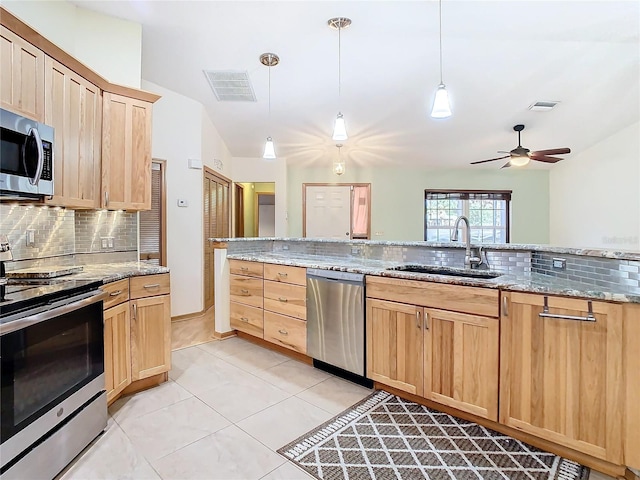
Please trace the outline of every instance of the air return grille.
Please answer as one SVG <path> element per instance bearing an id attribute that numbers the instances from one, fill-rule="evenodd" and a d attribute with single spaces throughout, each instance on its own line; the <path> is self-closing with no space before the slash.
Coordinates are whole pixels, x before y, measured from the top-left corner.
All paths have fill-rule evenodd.
<path id="1" fill-rule="evenodd" d="M 556 101 L 539 101 L 529 106 L 529 110 L 534 111 L 548 111 L 554 108 L 560 102 Z"/>
<path id="2" fill-rule="evenodd" d="M 255 102 L 256 98 L 250 81 L 246 71 L 219 71 L 203 70 L 205 75 L 216 97 L 220 101 L 240 101 Z"/>

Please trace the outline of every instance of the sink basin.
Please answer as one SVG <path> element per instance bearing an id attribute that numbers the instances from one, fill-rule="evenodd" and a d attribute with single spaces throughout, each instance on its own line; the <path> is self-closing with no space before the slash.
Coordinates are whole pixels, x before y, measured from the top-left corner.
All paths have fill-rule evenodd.
<path id="1" fill-rule="evenodd" d="M 461 269 L 449 267 L 409 264 L 386 268 L 386 270 L 402 271 L 404 272 L 432 274 L 479 279 L 492 279 L 503 275 L 503 273 L 486 270 L 481 270 Z"/>

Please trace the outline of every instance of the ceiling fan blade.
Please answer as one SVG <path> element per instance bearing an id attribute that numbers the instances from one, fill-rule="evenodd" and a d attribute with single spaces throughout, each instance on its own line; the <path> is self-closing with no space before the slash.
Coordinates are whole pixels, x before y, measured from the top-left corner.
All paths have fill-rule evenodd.
<path id="1" fill-rule="evenodd" d="M 507 168 L 511 167 L 511 163 L 510 161 L 508 162 L 504 165 L 501 167 L 502 168 L 500 169 Z"/>
<path id="2" fill-rule="evenodd" d="M 570 148 L 558 148 L 556 149 L 541 150 L 537 151 L 531 152 L 531 155 L 543 155 L 541 156 L 550 155 L 566 154 L 571 153 L 571 152 Z"/>
<path id="3" fill-rule="evenodd" d="M 510 157 L 510 155 L 506 155 L 508 156 L 499 157 L 491 159 L 484 160 L 480 161 L 472 162 L 469 164 L 479 164 L 494 161 L 499 160 Z"/>
<path id="4" fill-rule="evenodd" d="M 555 163 L 564 159 L 557 157 L 553 157 L 542 155 L 533 155 L 529 158 L 531 158 L 531 160 L 539 161 L 549 163 Z"/>

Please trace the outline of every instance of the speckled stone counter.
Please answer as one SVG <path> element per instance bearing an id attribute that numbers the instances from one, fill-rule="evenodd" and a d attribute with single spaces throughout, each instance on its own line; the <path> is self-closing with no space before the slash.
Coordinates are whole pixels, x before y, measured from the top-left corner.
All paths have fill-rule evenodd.
<path id="1" fill-rule="evenodd" d="M 83 265 L 83 271 L 73 275 L 68 278 L 86 279 L 93 278 L 102 280 L 104 284 L 131 277 L 167 273 L 171 272 L 168 267 L 154 265 L 143 262 L 125 262 L 123 263 L 95 264 L 89 265 Z"/>

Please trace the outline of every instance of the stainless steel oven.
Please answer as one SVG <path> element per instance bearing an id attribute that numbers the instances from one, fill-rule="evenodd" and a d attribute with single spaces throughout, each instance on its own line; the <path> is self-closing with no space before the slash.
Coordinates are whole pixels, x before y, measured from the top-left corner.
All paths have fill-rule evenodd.
<path id="1" fill-rule="evenodd" d="M 54 191 L 53 152 L 54 128 L 0 108 L 0 195 L 18 198 L 36 198 L 53 195 Z"/>
<path id="2" fill-rule="evenodd" d="M 0 453 L 2 479 L 53 478 L 59 472 L 106 427 L 107 416 L 104 368 L 103 301 L 107 294 L 97 289 L 99 284 L 95 282 L 81 287 L 75 285 L 67 289 L 62 286 L 38 287 L 40 305 L 24 301 L 28 289 L 21 290 L 16 286 L 7 296 L 10 305 L 0 315 L 1 416 Z"/>

